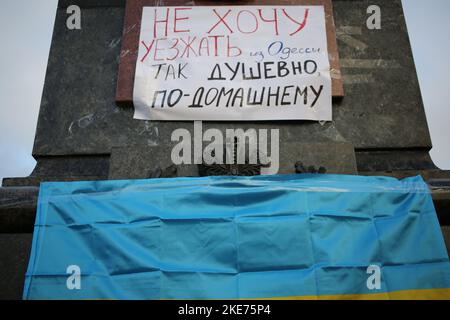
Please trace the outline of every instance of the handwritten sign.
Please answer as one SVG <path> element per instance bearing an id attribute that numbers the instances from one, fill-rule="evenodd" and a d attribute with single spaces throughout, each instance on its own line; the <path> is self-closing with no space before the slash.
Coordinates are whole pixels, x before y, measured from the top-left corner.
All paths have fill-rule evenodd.
<path id="1" fill-rule="evenodd" d="M 155 120 L 289 120 L 294 119 L 328 121 L 332 120 L 330 64 L 328 58 L 324 6 L 200 6 L 196 7 L 143 7 L 139 49 L 136 70 L 133 98 L 136 119 Z"/>

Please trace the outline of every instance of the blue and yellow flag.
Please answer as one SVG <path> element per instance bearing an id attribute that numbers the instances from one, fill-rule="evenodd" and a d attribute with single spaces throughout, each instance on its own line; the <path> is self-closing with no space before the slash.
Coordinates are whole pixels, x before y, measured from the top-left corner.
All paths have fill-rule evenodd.
<path id="1" fill-rule="evenodd" d="M 25 299 L 255 299 L 264 298 L 315 299 L 403 299 L 450 298 L 450 263 L 427 184 L 418 176 L 400 181 L 392 178 L 330 175 L 280 175 L 276 176 L 185 178 L 111 181 L 42 183 L 40 191 L 32 250 L 23 295 Z"/>

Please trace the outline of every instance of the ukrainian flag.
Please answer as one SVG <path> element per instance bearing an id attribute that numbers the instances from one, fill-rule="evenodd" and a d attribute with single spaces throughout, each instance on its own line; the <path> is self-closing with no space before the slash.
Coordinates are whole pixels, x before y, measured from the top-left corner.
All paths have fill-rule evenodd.
<path id="1" fill-rule="evenodd" d="M 23 295 L 24 299 L 430 299 L 450 299 L 450 262 L 428 188 L 420 176 L 400 181 L 392 178 L 331 175 L 280 175 L 276 176 L 185 178 L 139 180 L 43 183 L 40 190 L 32 250 Z"/>

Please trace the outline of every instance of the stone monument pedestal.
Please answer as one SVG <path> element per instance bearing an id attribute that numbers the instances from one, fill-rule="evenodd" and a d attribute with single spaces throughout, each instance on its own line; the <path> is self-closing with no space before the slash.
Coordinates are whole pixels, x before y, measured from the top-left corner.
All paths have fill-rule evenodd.
<path id="1" fill-rule="evenodd" d="M 123 29 L 127 2 L 123 0 L 60 0 L 58 7 L 33 152 L 37 165 L 30 177 L 4 179 L 0 194 L 0 298 L 20 298 L 31 243 L 39 183 L 45 181 L 64 181 L 150 178 L 154 177 L 197 176 L 207 173 L 197 164 L 173 166 L 170 156 L 174 143 L 170 138 L 173 131 L 182 127 L 193 132 L 193 122 L 142 121 L 133 119 L 133 107 L 116 103 L 116 87 L 120 60 L 129 53 L 121 47 L 123 34 L 131 31 Z M 382 8 L 382 30 L 370 30 L 365 28 L 367 0 L 332 0 L 333 12 L 341 70 L 331 74 L 343 82 L 345 96 L 333 100 L 333 121 L 325 124 L 304 121 L 244 122 L 203 122 L 203 129 L 214 128 L 223 131 L 232 128 L 279 129 L 280 164 L 279 173 L 324 172 L 328 173 L 390 176 L 399 178 L 421 174 L 429 185 L 447 243 L 450 247 L 450 172 L 439 170 L 432 162 L 428 152 L 432 147 L 402 8 L 400 0 L 377 0 L 370 2 Z M 76 4 L 81 7 L 82 30 L 69 30 L 66 26 L 66 6 Z M 196 1 L 196 5 L 217 5 L 216 1 Z M 255 1 L 232 1 L 233 5 L 259 3 Z"/>

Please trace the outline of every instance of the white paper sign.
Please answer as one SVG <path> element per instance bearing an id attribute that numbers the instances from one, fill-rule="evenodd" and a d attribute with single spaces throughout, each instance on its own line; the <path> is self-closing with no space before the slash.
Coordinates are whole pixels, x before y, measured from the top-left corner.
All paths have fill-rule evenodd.
<path id="1" fill-rule="evenodd" d="M 288 120 L 294 119 L 331 121 L 332 117 L 330 68 L 328 57 L 324 7 L 320 6 L 196 6 L 192 7 L 144 7 L 143 11 L 133 96 L 135 111 L 134 118 L 150 120 Z"/>

